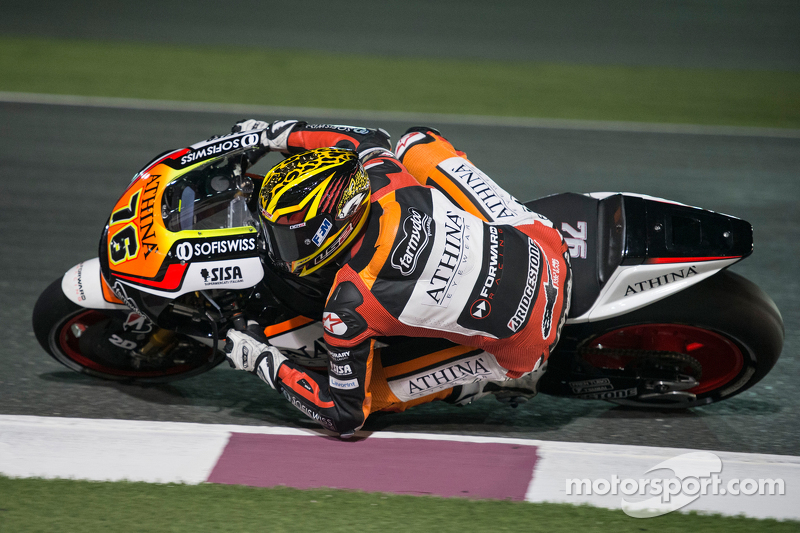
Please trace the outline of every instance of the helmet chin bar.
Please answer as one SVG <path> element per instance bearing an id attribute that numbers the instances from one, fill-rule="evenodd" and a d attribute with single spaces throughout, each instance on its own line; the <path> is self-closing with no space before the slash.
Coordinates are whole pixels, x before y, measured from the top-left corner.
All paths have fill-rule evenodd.
<path id="1" fill-rule="evenodd" d="M 301 271 L 297 272 L 297 267 L 293 266 L 293 270 L 301 277 L 312 273 L 330 264 L 335 259 L 348 249 L 359 236 L 367 221 L 370 210 L 370 204 L 366 203 L 363 209 L 363 212 L 353 229 L 352 222 L 343 228 L 328 240 L 328 245 L 324 254 L 311 256 L 303 262 Z M 306 268 L 306 265 L 321 257 L 319 262 L 310 268 Z"/>

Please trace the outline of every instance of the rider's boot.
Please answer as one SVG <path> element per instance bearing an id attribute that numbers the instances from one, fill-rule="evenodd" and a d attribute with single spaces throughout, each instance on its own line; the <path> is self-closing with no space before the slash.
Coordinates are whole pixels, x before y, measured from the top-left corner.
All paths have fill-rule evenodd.
<path id="1" fill-rule="evenodd" d="M 515 407 L 530 400 L 538 393 L 538 382 L 546 369 L 546 365 L 519 378 L 500 381 L 482 381 L 461 386 L 460 390 L 454 389 L 455 394 L 446 401 L 462 406 L 469 404 L 479 399 L 493 394 L 497 400 L 510 406 Z"/>

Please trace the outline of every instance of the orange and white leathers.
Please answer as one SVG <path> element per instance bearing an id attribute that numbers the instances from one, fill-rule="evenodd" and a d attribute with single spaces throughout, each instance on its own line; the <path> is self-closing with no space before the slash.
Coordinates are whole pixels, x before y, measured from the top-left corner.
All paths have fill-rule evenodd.
<path id="1" fill-rule="evenodd" d="M 365 230 L 343 259 L 322 318 L 330 354 L 327 378 L 286 361 L 277 371 L 281 391 L 294 405 L 332 431 L 346 435 L 361 427 L 371 411 L 401 409 L 453 395 L 453 388 L 483 380 L 498 381 L 521 376 L 541 367 L 556 342 L 569 304 L 569 254 L 562 238 L 547 219 L 528 210 L 478 169 L 445 139 L 432 130 L 411 131 L 399 140 L 396 156 L 378 143 L 359 143 L 369 129 L 313 126 L 298 123 L 288 137 L 286 152 L 347 143 L 360 152 L 372 186 L 370 219 Z M 401 348 L 375 349 L 375 338 L 400 336 L 418 340 Z"/>

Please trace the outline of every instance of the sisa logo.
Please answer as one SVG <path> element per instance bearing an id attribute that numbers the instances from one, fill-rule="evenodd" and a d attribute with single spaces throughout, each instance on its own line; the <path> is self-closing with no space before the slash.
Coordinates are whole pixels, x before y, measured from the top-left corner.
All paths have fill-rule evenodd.
<path id="1" fill-rule="evenodd" d="M 240 266 L 228 266 L 208 269 L 204 268 L 200 271 L 206 285 L 215 285 L 229 283 L 234 283 L 243 281 L 242 272 Z"/>

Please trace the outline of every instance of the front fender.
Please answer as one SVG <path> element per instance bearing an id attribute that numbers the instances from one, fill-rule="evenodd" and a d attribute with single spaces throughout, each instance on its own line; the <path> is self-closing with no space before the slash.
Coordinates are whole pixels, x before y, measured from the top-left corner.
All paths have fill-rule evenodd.
<path id="1" fill-rule="evenodd" d="M 61 288 L 66 297 L 79 306 L 94 309 L 128 309 L 111 291 L 105 284 L 101 275 L 99 258 L 93 258 L 78 264 L 66 272 L 62 279 Z"/>

